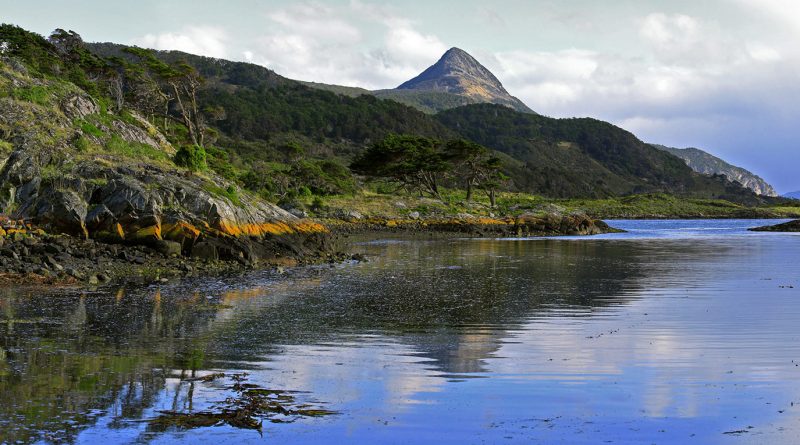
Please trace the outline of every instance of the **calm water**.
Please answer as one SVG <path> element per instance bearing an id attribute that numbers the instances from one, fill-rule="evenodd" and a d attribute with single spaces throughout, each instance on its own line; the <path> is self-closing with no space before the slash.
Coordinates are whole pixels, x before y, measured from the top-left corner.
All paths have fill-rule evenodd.
<path id="1" fill-rule="evenodd" d="M 371 256 L 368 263 L 301 269 L 157 287 L 46 294 L 36 290 L 8 290 L 0 295 L 0 442 L 151 443 L 191 442 L 224 443 L 599 443 L 796 444 L 800 433 L 800 235 L 745 232 L 765 221 L 614 221 L 630 233 L 587 238 L 478 240 L 379 240 L 357 244 L 353 249 Z M 335 415 L 309 418 L 289 415 L 266 418 L 261 432 L 226 425 L 192 428 L 159 425 L 155 420 L 166 411 L 186 413 L 210 410 L 234 395 L 232 375 L 246 373 L 246 382 L 263 388 L 292 390 L 297 403 L 337 411 Z M 197 380 L 212 373 L 226 373 L 224 378 Z"/>

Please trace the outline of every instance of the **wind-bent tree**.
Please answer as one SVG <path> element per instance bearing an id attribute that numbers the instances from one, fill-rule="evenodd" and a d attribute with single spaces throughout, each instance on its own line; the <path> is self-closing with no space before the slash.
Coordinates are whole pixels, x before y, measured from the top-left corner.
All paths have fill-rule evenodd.
<path id="1" fill-rule="evenodd" d="M 441 142 L 437 140 L 418 136 L 390 134 L 380 142 L 374 144 L 356 158 L 350 167 L 356 173 L 375 178 L 388 178 L 401 184 L 404 188 L 417 190 L 421 196 L 425 193 L 440 199 L 439 186 L 443 175 L 449 171 L 451 167 L 440 148 Z"/>
<path id="2" fill-rule="evenodd" d="M 480 188 L 484 190 L 488 197 L 492 208 L 496 207 L 496 190 L 509 181 L 509 177 L 504 174 L 501 170 L 502 162 L 498 157 L 489 157 L 480 162 L 478 168 L 479 174 L 477 180 Z"/>
<path id="3" fill-rule="evenodd" d="M 491 170 L 499 169 L 499 162 L 495 164 L 488 162 L 491 158 L 489 149 L 479 144 L 463 139 L 456 139 L 447 142 L 445 149 L 445 153 L 446 159 L 453 165 L 453 171 L 456 176 L 464 185 L 466 192 L 466 202 L 471 201 L 473 194 L 473 188 L 480 185 L 485 180 L 491 176 Z"/>
<path id="4" fill-rule="evenodd" d="M 131 69 L 132 74 L 139 77 L 140 82 L 143 86 L 139 93 L 144 98 L 150 98 L 157 97 L 164 107 L 162 118 L 175 120 L 186 127 L 190 141 L 193 145 L 204 146 L 205 134 L 207 130 L 205 118 L 198 104 L 198 92 L 204 81 L 195 68 L 184 62 L 174 65 L 167 64 L 154 56 L 150 50 L 134 47 L 123 50 L 141 59 L 140 67 Z M 170 113 L 173 101 L 177 112 L 177 117 Z"/>

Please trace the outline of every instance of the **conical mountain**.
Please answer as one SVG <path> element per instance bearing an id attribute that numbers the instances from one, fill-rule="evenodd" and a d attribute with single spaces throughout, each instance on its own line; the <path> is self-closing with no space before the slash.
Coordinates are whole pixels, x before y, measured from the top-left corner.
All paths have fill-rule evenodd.
<path id="1" fill-rule="evenodd" d="M 498 79 L 486 68 L 467 52 L 455 47 L 450 49 L 433 65 L 416 77 L 400 85 L 396 90 L 407 90 L 437 92 L 453 94 L 467 98 L 470 102 L 481 103 L 494 103 L 508 106 L 518 111 L 529 112 L 533 111 L 515 97 L 509 94 Z"/>

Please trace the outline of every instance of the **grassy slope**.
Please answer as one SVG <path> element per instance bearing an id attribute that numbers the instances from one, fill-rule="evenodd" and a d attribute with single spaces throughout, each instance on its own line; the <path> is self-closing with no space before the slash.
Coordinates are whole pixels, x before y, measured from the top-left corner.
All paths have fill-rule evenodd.
<path id="1" fill-rule="evenodd" d="M 419 212 L 422 218 L 450 216 L 465 213 L 476 216 L 514 216 L 523 214 L 570 213 L 584 213 L 592 217 L 604 219 L 721 218 L 789 218 L 800 217 L 800 202 L 794 205 L 788 203 L 750 207 L 723 200 L 680 198 L 664 194 L 631 195 L 626 197 L 599 199 L 556 199 L 522 193 L 503 192 L 498 195 L 497 205 L 494 209 L 490 208 L 488 199 L 484 193 L 476 193 L 472 203 L 465 203 L 465 192 L 461 190 L 445 190 L 441 201 L 409 194 L 384 194 L 371 190 L 365 190 L 354 195 L 347 196 L 341 195 L 305 201 L 311 213 L 317 216 L 334 216 L 343 210 L 355 210 L 363 215 L 390 218 L 406 218 L 412 212 Z"/>

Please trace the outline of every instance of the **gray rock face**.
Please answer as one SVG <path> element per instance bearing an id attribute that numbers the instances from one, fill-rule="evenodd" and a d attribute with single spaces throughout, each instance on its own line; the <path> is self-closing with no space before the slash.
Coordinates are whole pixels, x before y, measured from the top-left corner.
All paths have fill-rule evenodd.
<path id="1" fill-rule="evenodd" d="M 154 139 L 143 129 L 129 124 L 125 122 L 117 121 L 112 122 L 114 133 L 120 135 L 124 140 L 148 145 L 154 148 L 161 148 L 159 142 Z"/>
<path id="2" fill-rule="evenodd" d="M 710 175 L 713 174 L 721 174 L 728 178 L 728 180 L 739 183 L 743 186 L 752 190 L 757 194 L 767 196 L 779 196 L 772 186 L 759 176 L 743 168 L 735 166 L 702 150 L 695 148 L 687 148 L 683 149 L 663 146 L 664 145 L 650 144 L 654 147 L 668 152 L 684 160 L 688 166 L 698 173 Z"/>
<path id="3" fill-rule="evenodd" d="M 73 94 L 64 100 L 61 105 L 61 108 L 65 115 L 71 119 L 84 118 L 89 115 L 99 113 L 100 109 L 96 102 L 90 97 L 85 95 Z"/>
<path id="4" fill-rule="evenodd" d="M 507 92 L 501 83 L 492 73 L 469 54 L 458 48 L 451 48 L 433 65 L 418 76 L 398 86 L 396 90 L 412 90 L 448 93 L 466 97 L 476 102 L 487 102 L 505 105 L 523 112 L 529 112 L 533 111 L 518 99 Z"/>
<path id="5" fill-rule="evenodd" d="M 355 220 L 359 220 L 363 219 L 363 215 L 362 215 L 356 210 L 339 209 L 334 212 L 334 216 L 339 219 L 352 221 Z"/>

